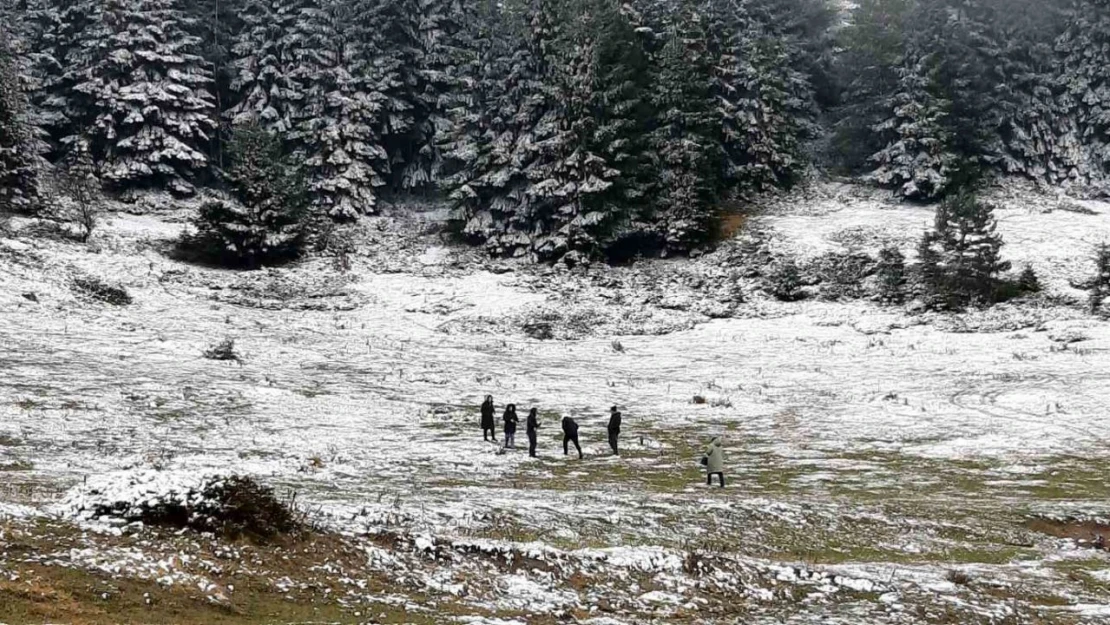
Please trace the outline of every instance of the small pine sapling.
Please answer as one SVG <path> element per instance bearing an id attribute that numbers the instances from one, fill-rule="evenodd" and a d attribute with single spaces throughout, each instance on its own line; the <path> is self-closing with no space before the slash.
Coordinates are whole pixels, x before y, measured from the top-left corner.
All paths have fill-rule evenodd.
<path id="1" fill-rule="evenodd" d="M 1104 242 L 1100 244 L 1096 252 L 1095 260 L 1096 268 L 1095 274 L 1090 281 L 1088 289 L 1089 295 L 1089 305 L 1091 314 L 1100 314 L 1106 299 L 1110 297 L 1110 244 Z"/>
<path id="2" fill-rule="evenodd" d="M 1036 274 L 1031 265 L 1025 265 L 1019 277 L 1018 282 L 1019 290 L 1023 293 L 1037 293 L 1042 290 L 1042 286 Z"/>
<path id="3" fill-rule="evenodd" d="M 906 283 L 905 257 L 899 249 L 890 245 L 880 250 L 878 263 L 876 269 L 876 274 L 878 285 L 878 296 L 881 302 L 898 304 L 904 302 L 905 296 L 904 287 Z"/>

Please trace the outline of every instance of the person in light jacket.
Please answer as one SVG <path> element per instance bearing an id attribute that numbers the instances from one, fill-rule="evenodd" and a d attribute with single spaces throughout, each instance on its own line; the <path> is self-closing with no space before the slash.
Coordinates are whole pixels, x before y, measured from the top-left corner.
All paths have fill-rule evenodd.
<path id="1" fill-rule="evenodd" d="M 515 448 L 515 434 L 518 422 L 518 417 L 516 413 L 516 408 L 515 404 L 508 404 L 503 415 L 505 440 L 504 445 L 505 448 Z"/>
<path id="2" fill-rule="evenodd" d="M 707 485 L 712 485 L 712 477 L 715 475 L 719 476 L 721 489 L 725 484 L 725 480 L 723 472 L 723 460 L 722 441 L 719 436 L 713 438 L 706 450 L 701 463 L 706 466 L 707 474 Z"/>
<path id="3" fill-rule="evenodd" d="M 495 431 L 495 410 L 492 395 L 487 395 L 481 407 L 481 419 L 480 424 L 482 428 L 484 440 L 496 442 L 497 439 Z"/>

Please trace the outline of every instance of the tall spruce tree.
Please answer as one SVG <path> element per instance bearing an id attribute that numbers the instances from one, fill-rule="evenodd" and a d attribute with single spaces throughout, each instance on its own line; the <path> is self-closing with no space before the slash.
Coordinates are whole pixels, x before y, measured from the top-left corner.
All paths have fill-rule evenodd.
<path id="1" fill-rule="evenodd" d="M 679 252 L 688 251 L 707 241 L 714 233 L 718 218 L 717 205 L 721 190 L 720 173 L 723 169 L 724 155 L 719 139 L 721 125 L 712 102 L 711 68 L 714 61 L 709 50 L 708 15 L 692 1 L 681 1 L 669 18 L 662 35 L 666 40 L 655 60 L 651 100 L 655 113 L 655 127 L 648 137 L 653 166 L 658 173 L 656 194 L 659 227 L 667 249 Z"/>
<path id="2" fill-rule="evenodd" d="M 190 181 L 208 165 L 206 153 L 215 123 L 214 102 L 211 95 L 212 77 L 198 53 L 199 39 L 189 33 L 193 25 L 176 0 L 107 0 L 101 15 L 103 22 L 90 25 L 91 33 L 83 33 L 83 46 L 97 45 L 90 37 L 103 30 L 106 36 L 100 43 L 100 54 L 89 54 L 87 58 L 93 61 L 84 71 L 80 82 L 73 87 L 94 114 L 90 133 L 96 156 L 103 160 L 102 174 L 117 190 L 146 186 L 160 186 L 178 194 L 191 194 L 194 190 Z"/>
<path id="3" fill-rule="evenodd" d="M 40 161 L 34 149 L 34 132 L 28 120 L 28 104 L 22 86 L 18 62 L 12 50 L 12 40 L 4 27 L 0 24 L 0 86 L 0 144 L 0 210 L 28 213 L 36 212 L 40 208 L 41 198 L 39 183 Z"/>
<path id="4" fill-rule="evenodd" d="M 296 148 L 304 157 L 314 211 L 345 222 L 377 211 L 377 189 L 385 185 L 389 169 L 389 157 L 383 145 L 379 124 L 386 106 L 386 96 L 383 92 L 389 83 L 388 69 L 374 66 L 379 53 L 370 34 L 377 25 L 378 0 L 362 0 L 349 5 L 327 2 L 303 11 L 299 24 L 304 38 L 290 75 L 292 82 L 302 88 L 303 102 L 296 114 L 296 129 L 291 135 Z"/>
<path id="5" fill-rule="evenodd" d="M 247 0 L 240 14 L 241 25 L 231 49 L 231 69 L 233 76 L 230 87 L 234 93 L 235 103 L 225 114 L 235 126 L 255 124 L 286 139 L 294 127 L 303 101 L 303 84 L 294 81 L 293 75 L 306 40 L 306 34 L 302 27 L 302 14 L 313 5 L 311 0 Z"/>
<path id="6" fill-rule="evenodd" d="M 1067 97 L 1068 111 L 1074 118 L 1078 127 L 1090 169 L 1101 174 L 1110 171 L 1110 3 L 1106 0 L 1075 0 L 1068 9 L 1068 28 L 1056 44 L 1063 57 L 1062 76 Z"/>

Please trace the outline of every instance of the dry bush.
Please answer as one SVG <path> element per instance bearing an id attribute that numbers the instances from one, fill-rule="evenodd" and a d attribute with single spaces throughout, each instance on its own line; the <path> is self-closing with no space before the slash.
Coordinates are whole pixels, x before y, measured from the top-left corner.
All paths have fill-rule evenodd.
<path id="1" fill-rule="evenodd" d="M 133 300 L 127 291 L 121 287 L 109 284 L 97 278 L 89 276 L 78 276 L 71 280 L 71 290 L 94 299 L 111 305 L 120 306 L 131 304 Z"/>

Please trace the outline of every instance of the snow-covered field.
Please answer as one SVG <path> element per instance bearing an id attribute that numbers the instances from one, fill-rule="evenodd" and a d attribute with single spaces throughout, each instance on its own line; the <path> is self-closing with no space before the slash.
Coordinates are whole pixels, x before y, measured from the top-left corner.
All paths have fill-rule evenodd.
<path id="1" fill-rule="evenodd" d="M 721 274 L 720 254 L 694 260 L 643 262 L 627 268 L 547 269 L 489 260 L 423 233 L 436 214 L 366 220 L 359 235 L 369 242 L 345 274 L 323 258 L 280 270 L 236 274 L 169 261 L 162 248 L 181 229 L 180 215 L 115 215 L 88 247 L 11 235 L 0 243 L 0 516 L 79 515 L 75 500 L 141 475 L 154 485 L 207 471 L 247 473 L 296 496 L 322 524 L 348 534 L 391 532 L 412 538 L 399 551 L 368 556 L 367 569 L 409 570 L 426 596 L 453 596 L 479 614 L 506 613 L 525 623 L 542 614 L 594 623 L 695 622 L 979 622 L 1100 623 L 1110 598 L 1110 554 L 1033 530 L 1033 519 L 1110 519 L 1110 435 L 1104 405 L 1110 393 L 1110 325 L 1087 315 L 1072 283 L 1090 272 L 1093 244 L 1110 238 L 1110 205 L 1012 195 L 997 213 L 1008 259 L 1035 267 L 1048 292 L 1037 300 L 958 315 L 913 314 L 864 302 L 775 303 L 739 279 L 743 300 L 727 315 L 705 314 L 697 291 L 666 292 L 674 274 Z M 875 251 L 883 242 L 898 242 L 909 255 L 932 210 L 888 205 L 849 189 L 825 186 L 812 197 L 795 196 L 748 225 L 766 234 L 773 250 L 806 258 L 831 250 Z M 539 459 L 482 442 L 477 409 L 483 396 L 541 410 Z M 430 560 L 427 554 L 440 549 L 514 551 L 609 581 L 581 587 L 543 567 L 482 571 L 474 585 L 465 559 Z M 67 281 L 83 273 L 124 284 L 135 303 L 118 308 L 76 296 Z M 713 435 L 724 435 L 728 488 L 707 489 L 696 460 Z M 528 319 L 543 317 L 582 330 L 576 340 L 536 340 L 523 331 Z M 580 421 L 586 458 L 563 457 L 558 420 L 568 414 Z M 613 403 L 625 411 L 622 457 L 609 456 L 603 425 Z M 205 348 L 233 337 L 242 362 L 205 360 Z M 72 551 L 70 566 L 93 566 L 103 554 Z M 18 562 L 0 553 L 0 576 Z M 710 563 L 699 573 L 692 554 Z"/>

